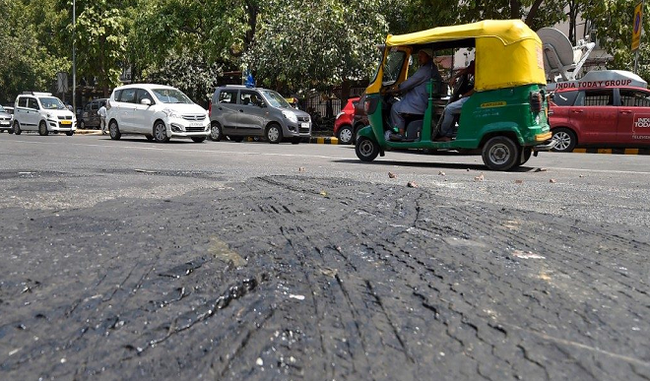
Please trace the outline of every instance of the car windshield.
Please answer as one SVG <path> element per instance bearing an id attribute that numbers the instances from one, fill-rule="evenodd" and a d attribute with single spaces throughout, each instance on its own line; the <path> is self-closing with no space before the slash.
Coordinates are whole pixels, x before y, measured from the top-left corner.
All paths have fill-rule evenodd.
<path id="1" fill-rule="evenodd" d="M 6 111 L 3 106 L 0 105 L 0 112 L 5 112 L 6 114 Z"/>
<path id="2" fill-rule="evenodd" d="M 394 84 L 397 80 L 400 74 L 406 55 L 405 51 L 391 50 L 386 58 L 386 62 L 384 68 L 382 82 L 382 86 L 389 86 Z"/>
<path id="3" fill-rule="evenodd" d="M 193 104 L 194 102 L 190 99 L 183 93 L 179 90 L 176 89 L 160 88 L 158 89 L 152 89 L 152 91 L 160 102 L 170 104 Z"/>
<path id="4" fill-rule="evenodd" d="M 278 93 L 274 91 L 268 90 L 261 91 L 270 104 L 271 106 L 281 108 L 292 108 L 292 106 L 288 103 L 284 97 L 283 97 Z"/>
<path id="5" fill-rule="evenodd" d="M 65 106 L 62 101 L 55 97 L 43 97 L 39 98 L 43 108 L 45 109 L 56 110 L 60 110 L 65 109 Z"/>

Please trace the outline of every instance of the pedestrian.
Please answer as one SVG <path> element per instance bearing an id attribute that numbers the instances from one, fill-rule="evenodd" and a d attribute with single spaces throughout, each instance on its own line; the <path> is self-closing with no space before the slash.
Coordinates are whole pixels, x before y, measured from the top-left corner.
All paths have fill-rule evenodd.
<path id="1" fill-rule="evenodd" d="M 102 104 L 97 113 L 100 119 L 100 127 L 103 135 L 108 133 L 106 123 L 106 110 L 105 103 L 102 103 Z"/>

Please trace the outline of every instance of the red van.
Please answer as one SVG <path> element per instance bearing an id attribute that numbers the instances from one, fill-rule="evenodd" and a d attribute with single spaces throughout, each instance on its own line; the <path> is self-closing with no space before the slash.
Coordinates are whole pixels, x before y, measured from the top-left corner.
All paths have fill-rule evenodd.
<path id="1" fill-rule="evenodd" d="M 650 148 L 650 91 L 646 88 L 630 86 L 593 86 L 581 85 L 576 87 L 561 88 L 552 94 L 549 104 L 549 121 L 553 138 L 556 142 L 554 151 L 569 152 L 579 146 Z"/>
<path id="2" fill-rule="evenodd" d="M 348 101 L 346 105 L 336 117 L 334 125 L 334 134 L 338 139 L 340 144 L 349 144 L 353 143 L 356 132 L 353 127 L 355 108 L 359 100 L 359 97 L 353 97 L 348 99 Z"/>

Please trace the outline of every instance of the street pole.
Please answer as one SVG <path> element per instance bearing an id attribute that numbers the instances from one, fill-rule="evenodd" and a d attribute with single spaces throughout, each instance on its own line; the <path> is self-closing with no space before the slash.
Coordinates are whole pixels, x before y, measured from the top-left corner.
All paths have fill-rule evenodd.
<path id="1" fill-rule="evenodd" d="M 72 93 L 72 100 L 73 112 L 76 116 L 76 109 L 77 111 L 76 104 L 76 46 L 75 42 L 76 22 L 76 0 L 73 0 L 73 34 L 72 32 L 73 40 L 72 65 L 72 72 L 73 70 L 72 76 L 73 80 Z"/>

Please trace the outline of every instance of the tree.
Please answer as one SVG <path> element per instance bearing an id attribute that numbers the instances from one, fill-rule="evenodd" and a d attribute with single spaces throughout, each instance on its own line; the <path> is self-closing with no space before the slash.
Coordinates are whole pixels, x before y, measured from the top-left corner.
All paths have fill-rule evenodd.
<path id="1" fill-rule="evenodd" d="M 51 40 L 51 36 L 46 37 L 46 28 L 53 24 L 51 19 L 38 18 L 48 13 L 42 11 L 48 9 L 53 3 L 45 1 L 39 4 L 20 1 L 0 0 L 0 7 L 5 11 L 4 16 L 0 20 L 0 44 L 2 48 L 3 58 L 0 62 L 0 101 L 7 103 L 13 102 L 17 94 L 25 90 L 50 91 L 55 81 L 57 72 L 69 70 L 70 62 L 64 57 L 58 55 Z"/>
<path id="2" fill-rule="evenodd" d="M 350 6 L 339 0 L 328 0 L 321 2 L 299 1 L 291 3 L 274 0 L 266 3 L 251 47 L 243 56 L 243 62 L 256 74 L 258 83 L 283 91 L 293 91 L 318 87 L 325 89 L 353 79 L 367 78 L 376 64 L 378 56 L 376 45 L 384 41 L 387 31 L 387 23 L 380 11 L 382 7 L 378 0 L 361 0 Z"/>

